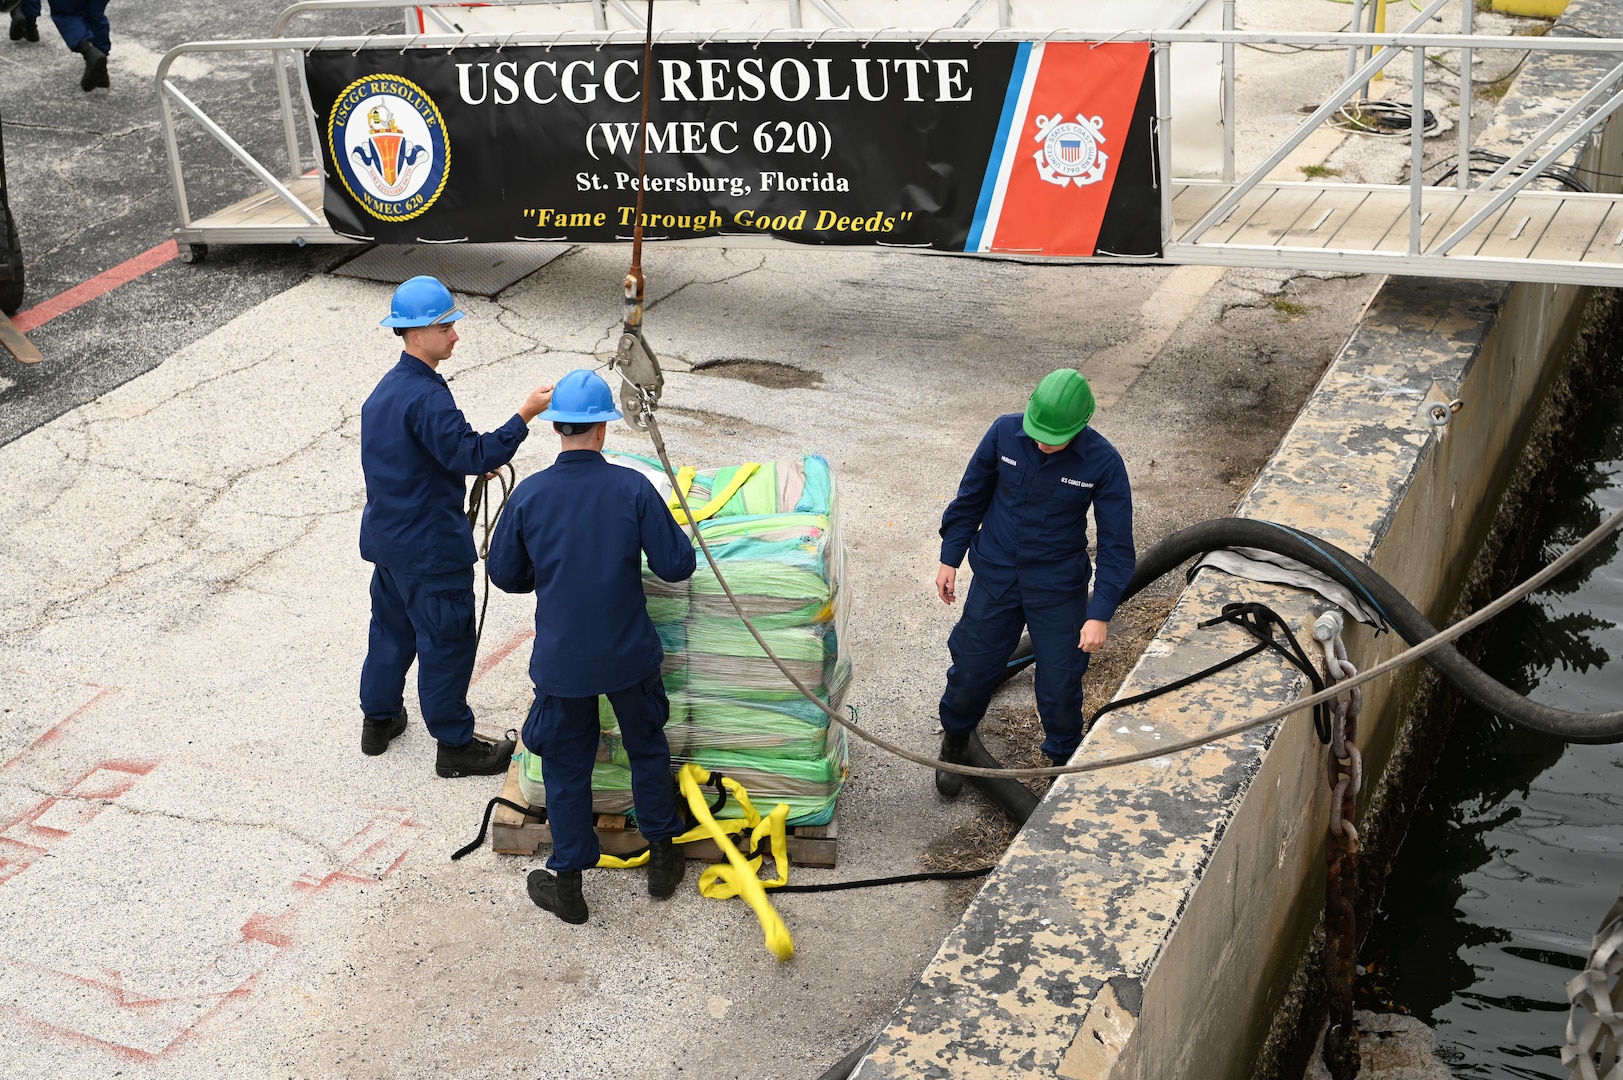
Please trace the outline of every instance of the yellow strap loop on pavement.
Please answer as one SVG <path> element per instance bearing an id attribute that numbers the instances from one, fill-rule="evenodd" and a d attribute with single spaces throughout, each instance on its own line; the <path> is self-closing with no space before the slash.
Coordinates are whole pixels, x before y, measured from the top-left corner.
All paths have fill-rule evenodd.
<path id="1" fill-rule="evenodd" d="M 723 777 L 721 783 L 733 791 L 735 798 L 746 807 L 746 818 L 715 821 L 716 827 L 728 834 L 752 832 L 764 821 L 770 831 L 768 838 L 775 860 L 782 867 L 777 880 L 762 883 L 766 888 L 776 887 L 787 883 L 786 837 L 788 804 L 782 804 L 771 814 L 762 818 L 749 801 L 746 789 L 729 778 Z M 601 852 L 596 867 L 611 869 L 635 869 L 645 865 L 651 860 L 651 851 L 645 850 L 638 854 L 624 858 Z M 681 844 L 712 838 L 711 833 L 702 824 L 674 838 L 672 843 Z M 728 892 L 724 898 L 729 898 L 737 893 Z M 706 897 L 714 894 L 700 890 Z"/>
<path id="2" fill-rule="evenodd" d="M 757 882 L 765 889 L 778 887 L 788 883 L 788 863 L 786 837 L 789 805 L 781 802 L 764 820 L 753 806 L 743 786 L 731 778 L 723 777 L 722 782 L 744 809 L 749 831 L 754 835 L 758 833 L 760 826 L 764 821 L 778 877 L 770 881 L 760 881 L 759 874 L 764 859 L 759 855 L 747 861 L 750 871 L 750 879 Z M 728 869 L 718 864 L 713 864 L 701 874 L 699 888 L 702 895 L 717 899 L 728 899 L 740 894 Z"/>
<path id="3" fill-rule="evenodd" d="M 767 949 L 782 962 L 793 957 L 794 944 L 787 928 L 767 897 L 762 883 L 757 877 L 761 859 L 746 860 L 728 836 L 728 832 L 712 816 L 699 786 L 709 780 L 710 772 L 692 761 L 684 764 L 678 775 L 680 787 L 701 830 L 709 835 L 721 849 L 727 860 L 726 867 L 718 864 L 705 871 L 701 878 L 701 892 L 708 896 L 741 896 L 754 910 L 763 931 Z M 758 824 L 762 820 L 746 800 L 746 828 L 750 817 Z M 736 796 L 741 796 L 743 788 L 725 778 L 724 783 Z M 786 875 L 787 859 L 778 861 L 780 878 Z M 783 804 L 783 818 L 787 816 L 787 804 Z M 778 843 L 774 841 L 774 854 L 779 850 Z"/>
<path id="4" fill-rule="evenodd" d="M 700 788 L 711 780 L 711 772 L 690 761 L 678 773 L 679 786 L 698 825 L 673 839 L 676 845 L 711 838 L 726 857 L 726 863 L 713 864 L 704 870 L 699 879 L 699 892 L 712 900 L 741 897 L 754 909 L 765 936 L 766 947 L 778 960 L 786 961 L 794 955 L 793 938 L 764 891 L 788 884 L 787 818 L 791 807 L 781 802 L 764 818 L 752 803 L 743 784 L 724 775 L 720 780 L 743 810 L 744 818 L 716 821 Z M 777 873 L 775 880 L 762 881 L 759 876 L 764 857 L 745 858 L 730 836 L 748 832 L 753 839 L 764 826 Z M 628 859 L 601 853 L 597 864 L 599 868 L 630 869 L 646 865 L 652 856 L 648 850 Z"/>
<path id="5" fill-rule="evenodd" d="M 692 522 L 684 521 L 678 498 L 674 492 L 667 500 L 667 504 L 679 524 L 687 524 L 705 521 L 721 510 L 726 503 L 731 500 L 760 467 L 759 463 L 750 462 L 740 465 L 731 480 L 704 505 L 693 510 Z M 692 466 L 685 466 L 678 470 L 677 483 L 684 497 L 690 492 L 697 471 Z"/>
<path id="6" fill-rule="evenodd" d="M 645 850 L 639 854 L 626 859 L 607 854 L 600 853 L 597 864 L 597 868 L 624 869 L 630 869 L 640 867 L 648 863 L 651 857 L 651 850 Z"/>

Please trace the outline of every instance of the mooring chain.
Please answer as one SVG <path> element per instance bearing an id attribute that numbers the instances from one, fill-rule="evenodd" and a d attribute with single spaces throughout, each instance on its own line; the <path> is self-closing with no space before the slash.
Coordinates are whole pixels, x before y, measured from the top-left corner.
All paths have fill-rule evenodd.
<path id="1" fill-rule="evenodd" d="M 1354 686 L 1345 697 L 1336 700 L 1332 707 L 1332 725 L 1330 781 L 1332 792 L 1330 834 L 1348 845 L 1354 855 L 1358 853 L 1359 837 L 1352 818 L 1356 808 L 1356 796 L 1361 791 L 1363 775 L 1362 758 L 1355 741 L 1357 725 L 1362 706 L 1362 689 Z M 1329 639 L 1321 642 L 1326 654 L 1327 685 L 1333 685 L 1357 675 L 1357 667 L 1350 662 L 1339 626 Z"/>
<path id="2" fill-rule="evenodd" d="M 1357 836 L 1353 823 L 1363 764 L 1353 743 L 1361 697 L 1355 687 L 1443 648 L 1560 574 L 1623 524 L 1622 508 L 1548 566 L 1470 616 L 1360 673 L 1347 660 L 1336 623 L 1331 655 L 1339 648 L 1332 677 L 1354 683 L 1340 692 L 1332 685 L 1255 717 L 1190 738 L 1162 743 L 1154 748 L 1060 766 L 1041 768 L 985 768 L 946 762 L 914 752 L 860 726 L 814 694 L 775 653 L 739 603 L 695 523 L 691 532 L 728 600 L 763 653 L 807 701 L 853 735 L 897 757 L 934 770 L 981 777 L 1013 779 L 1048 778 L 1092 772 L 1158 759 L 1207 745 L 1279 721 L 1301 709 L 1339 699 L 1350 690 L 1333 742 L 1332 789 L 1336 792 L 1333 841 L 1346 847 L 1348 860 L 1356 858 Z M 622 283 L 625 312 L 622 337 L 611 365 L 623 379 L 620 401 L 628 425 L 649 435 L 688 522 L 694 522 L 654 416 L 664 384 L 657 358 L 642 337 L 646 282 L 642 266 L 643 222 L 654 36 L 654 0 L 647 0 L 644 48 L 642 115 L 639 144 L 637 193 L 630 268 Z M 1346 770 L 1347 782 L 1341 787 L 1338 766 Z M 1317 677 L 1297 650 L 1311 679 Z"/>
<path id="3" fill-rule="evenodd" d="M 1623 1080 L 1623 895 L 1608 913 L 1593 940 L 1591 956 L 1585 969 L 1567 984 L 1567 995 L 1571 1005 L 1561 1057 L 1573 1080 Z"/>
<path id="4" fill-rule="evenodd" d="M 1356 744 L 1358 722 L 1362 706 L 1362 690 L 1355 685 L 1332 703 L 1327 779 L 1332 792 L 1326 852 L 1327 868 L 1325 928 L 1325 974 L 1331 1014 L 1322 1057 L 1334 1080 L 1353 1080 L 1360 1066 L 1359 1035 L 1354 1018 L 1353 985 L 1357 949 L 1356 896 L 1359 837 L 1354 824 L 1363 771 L 1361 756 Z M 1313 633 L 1325 654 L 1327 690 L 1357 677 L 1357 668 L 1351 663 L 1341 634 L 1343 623 L 1339 612 L 1330 612 L 1316 620 Z"/>

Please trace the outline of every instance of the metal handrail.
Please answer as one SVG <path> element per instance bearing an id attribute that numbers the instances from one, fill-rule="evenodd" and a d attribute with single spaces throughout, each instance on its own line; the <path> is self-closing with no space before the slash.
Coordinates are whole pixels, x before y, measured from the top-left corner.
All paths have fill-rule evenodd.
<path id="1" fill-rule="evenodd" d="M 1373 75 L 1379 72 L 1399 54 L 1394 47 L 1368 60 L 1343 82 L 1341 87 L 1324 100 L 1290 137 L 1273 152 L 1198 222 L 1186 238 L 1187 242 L 1195 242 L 1211 227 L 1226 218 L 1244 196 L 1251 190 L 1293 150 L 1358 92 L 1358 87 Z M 1431 4 L 1412 20 L 1406 31 L 1422 25 L 1450 0 L 1432 0 Z M 1422 77 L 1417 84 L 1422 91 L 1425 82 Z M 1423 52 L 1416 49 L 1416 55 L 1423 57 Z"/>
<path id="2" fill-rule="evenodd" d="M 1097 42 L 1107 38 L 1113 43 L 1274 45 L 1449 49 L 1608 54 L 1623 53 L 1623 38 L 1498 36 L 1431 33 L 1282 32 L 1247 30 L 1129 30 L 1076 27 L 1052 30 L 1001 28 L 992 31 L 948 28 L 934 30 L 932 41 L 982 44 L 997 42 Z M 493 31 L 453 34 L 338 35 L 187 42 L 172 48 L 160 62 L 160 77 L 176 57 L 195 52 L 381 48 L 588 45 L 641 42 L 640 30 L 579 30 L 560 33 L 549 31 Z M 857 28 L 773 29 L 773 41 L 808 44 L 819 41 L 860 43 L 883 42 L 915 43 L 923 31 L 889 27 L 879 30 Z M 667 29 L 656 33 L 656 40 L 673 42 L 752 43 L 761 39 L 761 31 Z"/>
<path id="3" fill-rule="evenodd" d="M 1225 218 L 1309 132 L 1329 118 L 1374 74 L 1408 50 L 1415 66 L 1408 254 L 1421 254 L 1422 195 L 1441 190 L 1424 182 L 1420 166 L 1426 50 L 1453 49 L 1480 54 L 1483 50 L 1611 56 L 1623 60 L 1623 40 L 1585 37 L 1521 37 L 1405 31 L 1394 33 L 1174 29 L 1103 31 L 1077 27 L 1053 30 L 937 28 L 931 40 L 960 42 L 1115 41 L 1149 42 L 1155 48 L 1158 83 L 1168 84 L 1170 46 L 1185 43 L 1312 46 L 1382 51 L 1356 67 L 1340 87 L 1293 133 L 1178 240 L 1176 246 L 1191 251 L 1201 235 Z M 472 49 L 485 47 L 587 45 L 640 41 L 640 32 L 627 30 L 582 30 L 559 33 L 544 31 L 316 36 L 185 43 L 172 49 L 160 60 L 154 80 L 160 97 L 160 117 L 183 227 L 191 221 L 172 115 L 175 106 L 194 119 L 309 224 L 322 224 L 313 212 L 173 83 L 168 72 L 179 57 L 200 52 L 270 52 L 285 83 L 285 63 L 310 50 L 414 47 Z M 1491 201 L 1425 255 L 1442 256 L 1623 105 L 1623 93 L 1594 108 L 1623 78 L 1623 63 L 1618 63 L 1586 94 L 1543 128 L 1481 187 Z M 1175 182 L 1170 154 L 1171 99 L 1157 94 L 1155 183 L 1160 187 L 1165 243 L 1172 243 L 1170 188 Z M 774 41 L 914 42 L 920 31 L 835 28 L 773 30 Z M 656 35 L 660 42 L 759 42 L 759 30 L 668 30 Z M 291 175 L 305 171 L 290 87 L 281 96 Z M 282 13 L 380 6 L 381 0 L 302 0 Z M 319 131 L 298 64 L 311 145 L 320 167 Z M 1566 135 L 1517 176 L 1510 174 L 1565 131 Z M 1462 143 L 1460 173 L 1468 173 L 1469 146 Z M 1415 21 L 1419 25 L 1444 1 L 1435 0 Z M 1232 95 L 1225 95 L 1224 120 L 1232 115 Z M 1224 178 L 1232 183 L 1232 154 Z M 1470 181 L 1461 181 L 1460 190 L 1472 190 Z M 1225 122 L 1226 134 L 1232 139 L 1232 122 Z M 538 3 L 552 0 L 513 0 L 517 3 Z"/>
<path id="4" fill-rule="evenodd" d="M 313 12 L 376 9 L 401 9 L 404 5 L 398 0 L 299 0 L 279 13 L 273 25 L 273 36 L 284 36 L 287 25 L 298 15 Z M 500 0 L 493 6 L 506 7 L 591 3 L 598 17 L 598 29 L 605 29 L 600 16 L 606 4 L 613 7 L 635 27 L 642 29 L 642 16 L 618 0 Z M 801 4 L 808 3 L 819 11 L 837 27 L 850 27 L 850 23 L 824 0 L 784 0 L 785 10 L 792 28 L 800 28 Z M 410 5 L 422 9 L 439 9 L 465 7 L 463 0 L 428 0 Z M 969 8 L 957 19 L 958 25 L 967 24 L 990 0 L 966 0 Z M 1009 0 L 999 0 L 997 7 L 1000 26 L 1008 26 L 1010 21 Z M 1192 0 L 1197 9 L 1217 0 Z M 1186 17 L 1177 24 L 1183 25 L 1188 21 Z"/>
<path id="5" fill-rule="evenodd" d="M 263 181 L 269 188 L 300 213 L 308 223 L 318 226 L 324 225 L 322 220 L 314 215 L 290 190 L 177 87 L 166 81 L 164 91 L 247 168 Z"/>
<path id="6" fill-rule="evenodd" d="M 1545 142 L 1563 130 L 1584 111 L 1609 92 L 1623 79 L 1623 64 L 1620 64 L 1549 124 L 1525 146 L 1509 157 L 1482 185 L 1490 189 L 1510 176 Z"/>
<path id="7" fill-rule="evenodd" d="M 1507 186 L 1498 192 L 1479 210 L 1434 248 L 1433 254 L 1445 255 L 1461 240 L 1468 235 L 1576 144 L 1623 106 L 1623 91 L 1619 91 L 1574 130 Z M 1418 236 L 1411 235 L 1411 248 L 1418 242 Z"/>
<path id="8" fill-rule="evenodd" d="M 399 10 L 406 6 L 421 8 L 455 8 L 467 6 L 460 0 L 428 0 L 409 5 L 404 4 L 399 0 L 299 0 L 279 13 L 273 23 L 272 34 L 277 37 L 283 37 L 289 23 L 298 15 L 328 11 L 371 10 Z M 602 8 L 604 0 L 501 0 L 501 6 L 551 5 L 577 3 L 592 3 L 598 10 Z"/>

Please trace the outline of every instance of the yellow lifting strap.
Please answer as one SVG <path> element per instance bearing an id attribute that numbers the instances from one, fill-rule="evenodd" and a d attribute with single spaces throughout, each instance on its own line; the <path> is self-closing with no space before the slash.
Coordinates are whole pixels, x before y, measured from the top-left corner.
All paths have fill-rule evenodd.
<path id="1" fill-rule="evenodd" d="M 700 787 L 711 779 L 708 769 L 688 761 L 677 774 L 680 788 L 698 825 L 673 840 L 678 844 L 709 838 L 715 842 L 728 861 L 709 866 L 700 876 L 699 891 L 706 898 L 727 899 L 740 895 L 753 909 L 764 932 L 766 948 L 778 959 L 785 962 L 793 956 L 794 946 L 791 934 L 766 895 L 765 889 L 787 884 L 789 864 L 786 836 L 789 805 L 782 802 L 764 819 L 751 802 L 743 785 L 725 776 L 720 780 L 744 810 L 744 818 L 716 822 Z M 745 858 L 729 835 L 744 832 L 754 833 L 763 825 L 766 829 L 778 877 L 764 883 L 759 877 L 764 857 Z M 628 859 L 602 854 L 597 865 L 602 868 L 634 868 L 649 862 L 649 851 Z"/>
<path id="2" fill-rule="evenodd" d="M 700 522 L 708 519 L 721 510 L 726 503 L 731 500 L 760 467 L 759 463 L 749 462 L 740 466 L 732 479 L 705 504 L 693 510 L 692 522 Z M 683 466 L 678 470 L 676 481 L 684 497 L 690 493 L 697 472 L 693 466 Z M 679 524 L 690 524 L 684 520 L 677 495 L 673 492 L 667 500 L 667 504 Z"/>

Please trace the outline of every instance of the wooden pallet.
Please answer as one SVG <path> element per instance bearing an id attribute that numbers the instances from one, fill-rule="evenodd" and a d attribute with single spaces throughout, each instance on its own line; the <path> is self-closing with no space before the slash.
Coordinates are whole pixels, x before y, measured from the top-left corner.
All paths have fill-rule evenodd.
<path id="1" fill-rule="evenodd" d="M 551 846 L 552 838 L 544 807 L 533 808 L 531 813 L 525 814 L 498 804 L 491 819 L 491 845 L 494 852 L 504 854 L 535 855 L 540 848 Z M 823 868 L 835 868 L 837 857 L 837 832 L 836 821 L 823 826 L 794 826 L 789 829 L 787 839 L 788 854 L 792 865 Z M 640 851 L 648 843 L 623 815 L 598 814 L 596 820 L 596 830 L 602 853 L 621 856 Z M 680 845 L 688 858 L 709 862 L 723 861 L 724 856 L 715 841 L 707 839 Z M 518 761 L 515 757 L 507 773 L 501 794 L 502 798 L 521 805 L 528 805 L 521 792 Z"/>

